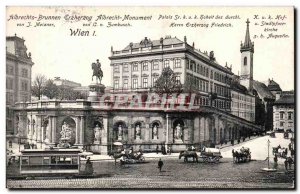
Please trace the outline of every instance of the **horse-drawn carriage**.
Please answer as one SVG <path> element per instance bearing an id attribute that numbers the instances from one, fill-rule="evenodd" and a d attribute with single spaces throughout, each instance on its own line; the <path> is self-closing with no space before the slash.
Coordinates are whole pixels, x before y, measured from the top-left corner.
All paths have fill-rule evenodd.
<path id="1" fill-rule="evenodd" d="M 282 148 L 278 146 L 279 147 L 273 147 L 273 155 L 275 156 L 276 154 L 277 157 L 286 158 L 287 156 L 287 148 L 282 147 Z"/>
<path id="2" fill-rule="evenodd" d="M 233 158 L 235 163 L 240 163 L 247 162 L 251 161 L 251 153 L 249 148 L 246 148 L 242 147 L 241 149 L 233 150 L 232 152 Z"/>
<path id="3" fill-rule="evenodd" d="M 200 156 L 206 164 L 207 163 L 218 163 L 219 161 L 222 157 L 220 150 L 221 149 L 213 148 L 203 148 L 200 154 Z"/>
<path id="4" fill-rule="evenodd" d="M 266 132 L 266 135 L 268 135 L 273 138 L 277 137 L 276 136 L 274 131 L 270 131 Z"/>
<path id="5" fill-rule="evenodd" d="M 137 153 L 128 154 L 124 154 L 122 158 L 120 159 L 120 163 L 123 164 L 128 164 L 141 163 L 145 162 L 145 157 L 144 159 L 143 153 L 139 152 L 135 152 Z"/>
<path id="6" fill-rule="evenodd" d="M 289 132 L 287 131 L 285 132 L 284 133 L 284 139 L 288 139 L 289 137 Z"/>
<path id="7" fill-rule="evenodd" d="M 117 159 L 120 159 L 120 164 L 128 164 L 141 163 L 145 162 L 145 157 L 144 157 L 142 152 L 134 152 L 130 153 L 123 151 L 120 153 L 116 153 L 110 154 L 111 157 L 115 159 L 115 163 L 117 163 Z"/>
<path id="8" fill-rule="evenodd" d="M 184 157 L 184 162 L 188 162 L 188 159 L 191 158 L 193 159 L 193 162 L 198 162 L 198 156 L 195 150 L 188 150 L 184 151 L 181 151 L 179 155 L 179 159 L 182 159 L 180 158 Z"/>

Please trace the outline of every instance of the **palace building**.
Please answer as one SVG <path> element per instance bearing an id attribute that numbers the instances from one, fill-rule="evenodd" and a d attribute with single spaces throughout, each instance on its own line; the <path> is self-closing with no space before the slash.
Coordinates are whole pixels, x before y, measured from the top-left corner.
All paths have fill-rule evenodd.
<path id="1" fill-rule="evenodd" d="M 233 74 L 231 67 L 219 65 L 213 51 L 203 52 L 188 43 L 187 38 L 183 36 L 183 41 L 176 37 L 167 36 L 158 40 L 152 40 L 146 37 L 136 43 L 130 43 L 121 50 L 111 50 L 111 72 L 112 88 L 104 90 L 104 85 L 96 83 L 90 85 L 90 95 L 88 100 L 79 99 L 75 101 L 55 100 L 28 102 L 18 102 L 14 108 L 14 132 L 31 143 L 37 144 L 38 147 L 55 146 L 61 142 L 61 133 L 62 129 L 70 131 L 71 146 L 85 147 L 95 153 L 106 154 L 113 149 L 113 142 L 119 142 L 136 148 L 140 146 L 145 150 L 154 150 L 158 144 L 166 144 L 176 151 L 184 150 L 187 146 L 192 145 L 196 146 L 217 144 L 234 139 L 240 139 L 263 129 L 255 123 L 255 108 L 256 98 L 253 94 L 253 63 L 254 43 L 250 41 L 249 28 L 249 21 L 247 21 L 245 42 L 241 44 L 242 72 L 240 77 Z M 166 102 L 149 103 L 146 98 L 155 93 L 156 82 L 163 72 L 168 66 L 175 74 L 175 81 L 181 84 L 184 89 L 182 95 L 189 96 L 194 95 L 192 100 L 185 100 L 180 109 L 178 100 L 173 107 L 169 103 L 169 95 Z M 132 103 L 136 96 L 142 96 L 142 100 Z M 123 100 L 127 97 L 131 102 Z"/>
<path id="2" fill-rule="evenodd" d="M 27 53 L 27 49 L 24 43 L 25 41 L 24 39 L 19 37 L 16 35 L 7 37 L 6 38 L 6 129 L 7 133 L 13 132 L 13 121 L 12 119 L 13 115 L 11 107 L 17 102 L 23 102 L 30 101 L 31 95 L 31 71 L 33 64 L 31 57 L 31 53 Z"/>

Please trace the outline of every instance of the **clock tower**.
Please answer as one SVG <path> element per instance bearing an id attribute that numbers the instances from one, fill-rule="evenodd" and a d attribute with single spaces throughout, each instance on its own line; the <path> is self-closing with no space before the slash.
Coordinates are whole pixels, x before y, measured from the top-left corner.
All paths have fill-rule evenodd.
<path id="1" fill-rule="evenodd" d="M 240 84 L 244 86 L 251 92 L 253 89 L 253 62 L 254 46 L 254 42 L 251 42 L 249 30 L 249 24 L 250 22 L 248 18 L 246 22 L 247 25 L 245 39 L 244 43 L 241 42 L 240 48 L 241 56 L 241 67 Z"/>

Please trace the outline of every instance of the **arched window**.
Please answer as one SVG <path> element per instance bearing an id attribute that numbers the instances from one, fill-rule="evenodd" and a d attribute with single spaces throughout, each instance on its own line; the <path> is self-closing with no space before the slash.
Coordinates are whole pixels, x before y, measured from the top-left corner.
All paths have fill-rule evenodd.
<path id="1" fill-rule="evenodd" d="M 244 65 L 247 65 L 247 57 L 244 57 Z"/>

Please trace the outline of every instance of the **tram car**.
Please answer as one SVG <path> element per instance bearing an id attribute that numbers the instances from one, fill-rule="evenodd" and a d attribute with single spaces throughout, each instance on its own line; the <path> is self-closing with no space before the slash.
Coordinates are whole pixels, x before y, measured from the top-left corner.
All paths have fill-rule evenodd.
<path id="1" fill-rule="evenodd" d="M 33 176 L 31 177 L 38 176 L 64 176 L 68 177 L 74 175 L 80 175 L 80 159 L 83 154 L 81 149 L 48 149 L 44 150 L 38 149 L 26 149 L 21 151 L 20 160 L 20 174 L 26 176 Z"/>

